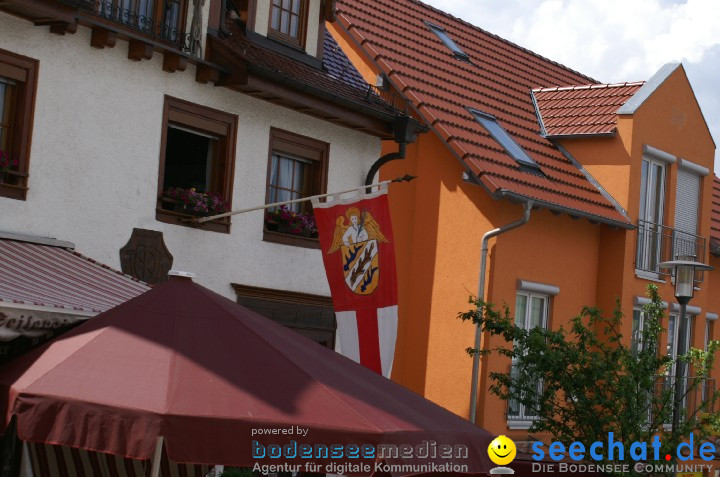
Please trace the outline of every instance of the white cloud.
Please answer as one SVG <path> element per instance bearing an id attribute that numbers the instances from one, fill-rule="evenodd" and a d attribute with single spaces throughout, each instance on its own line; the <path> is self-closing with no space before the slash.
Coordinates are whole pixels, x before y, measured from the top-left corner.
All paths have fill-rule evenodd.
<path id="1" fill-rule="evenodd" d="M 507 0 L 500 2 L 493 0 L 424 0 L 429 4 L 542 55 L 603 82 L 635 81 L 648 79 L 665 63 L 683 61 L 716 143 L 720 145 L 720 102 L 717 98 L 717 89 L 720 84 L 720 67 L 716 67 L 720 43 L 720 0 L 689 0 L 682 2 L 667 0 Z M 720 154 L 716 153 L 716 171 L 720 173 Z"/>

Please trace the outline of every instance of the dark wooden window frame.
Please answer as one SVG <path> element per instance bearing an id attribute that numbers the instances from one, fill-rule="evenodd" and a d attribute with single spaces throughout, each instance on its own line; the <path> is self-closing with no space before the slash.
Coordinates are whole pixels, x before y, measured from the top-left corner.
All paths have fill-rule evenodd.
<path id="1" fill-rule="evenodd" d="M 300 12 L 298 20 L 298 37 L 296 38 L 273 28 L 272 25 L 272 17 L 273 9 L 278 8 L 278 7 L 274 5 L 272 0 L 270 0 L 270 9 L 268 21 L 268 37 L 275 39 L 284 43 L 304 50 L 305 46 L 308 27 L 309 15 L 309 0 L 299 0 L 301 3 L 300 8 Z"/>
<path id="2" fill-rule="evenodd" d="M 265 203 L 269 203 L 270 197 L 270 186 L 272 157 L 275 152 L 283 153 L 309 160 L 313 162 L 312 173 L 312 186 L 311 191 L 313 195 L 326 193 L 327 187 L 327 176 L 329 157 L 329 143 L 306 137 L 287 131 L 271 127 L 267 170 Z M 263 241 L 308 248 L 320 249 L 319 240 L 315 238 L 302 237 L 268 230 L 263 227 Z"/>
<path id="3" fill-rule="evenodd" d="M 220 193 L 225 201 L 231 206 L 233 187 L 235 154 L 238 116 L 166 95 L 164 104 L 158 181 L 158 189 L 156 211 L 156 219 L 161 222 L 192 227 L 217 232 L 229 233 L 231 221 L 229 217 L 200 224 L 189 220 L 191 216 L 161 208 L 164 188 L 164 175 L 166 158 L 167 134 L 168 128 L 171 123 L 186 128 L 222 138 L 222 150 L 217 152 L 216 162 L 222 166 L 222 174 L 217 170 L 213 170 L 214 181 L 220 185 L 219 190 L 215 191 Z"/>
<path id="4" fill-rule="evenodd" d="M 247 305 L 256 303 L 270 306 L 277 304 L 279 309 L 287 309 L 296 306 L 303 307 L 305 311 L 314 309 L 318 311 L 323 309 L 334 314 L 333 306 L 331 297 L 281 290 L 264 288 L 233 283 L 232 286 L 236 294 L 238 303 Z M 291 321 L 268 317 L 270 319 L 298 332 L 311 339 L 320 334 L 332 333 L 332 338 L 328 347 L 334 350 L 337 329 L 334 318 L 332 324 L 321 321 L 315 323 Z"/>
<path id="5" fill-rule="evenodd" d="M 38 60 L 33 59 L 0 49 L 0 75 L 14 81 L 17 87 L 13 115 L 13 128 L 10 140 L 12 157 L 18 159 L 18 166 L 16 171 L 8 171 L 9 179 L 5 182 L 0 183 L 0 197 L 22 200 L 26 200 L 28 187 L 30 151 L 37 85 L 39 64 Z"/>

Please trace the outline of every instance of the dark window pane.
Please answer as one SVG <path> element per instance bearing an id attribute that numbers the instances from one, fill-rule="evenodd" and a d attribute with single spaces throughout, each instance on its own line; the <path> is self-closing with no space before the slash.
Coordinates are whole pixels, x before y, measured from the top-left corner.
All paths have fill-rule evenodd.
<path id="1" fill-rule="evenodd" d="M 506 151 L 514 160 L 521 164 L 535 168 L 539 170 L 537 163 L 527 155 L 527 154 L 497 122 L 494 118 L 478 111 L 472 111 L 476 119 L 489 133 Z"/>
<path id="2" fill-rule="evenodd" d="M 166 190 L 172 187 L 177 187 L 185 189 L 194 188 L 200 192 L 218 192 L 210 190 L 211 160 L 212 144 L 213 140 L 207 137 L 171 127 L 169 127 L 167 133 L 166 153 L 164 179 L 163 183 Z"/>

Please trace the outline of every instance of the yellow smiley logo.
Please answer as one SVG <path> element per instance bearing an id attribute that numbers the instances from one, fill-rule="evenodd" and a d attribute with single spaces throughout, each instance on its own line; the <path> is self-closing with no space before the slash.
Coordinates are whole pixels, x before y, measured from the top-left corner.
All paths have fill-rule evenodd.
<path id="1" fill-rule="evenodd" d="M 513 461 L 516 455 L 516 447 L 513 441 L 504 435 L 500 435 L 491 442 L 488 448 L 488 454 L 491 461 L 497 465 L 503 466 L 508 464 Z"/>

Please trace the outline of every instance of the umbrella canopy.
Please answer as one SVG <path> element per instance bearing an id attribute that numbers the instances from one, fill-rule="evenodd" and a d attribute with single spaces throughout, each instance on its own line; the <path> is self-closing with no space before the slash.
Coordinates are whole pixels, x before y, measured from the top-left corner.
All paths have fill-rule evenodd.
<path id="1" fill-rule="evenodd" d="M 468 472 L 485 472 L 493 467 L 486 454 L 492 435 L 397 384 L 185 278 L 173 277 L 168 282 L 87 322 L 58 339 L 0 369 L 0 408 L 4 413 L 4 427 L 16 415 L 18 436 L 23 440 L 95 450 L 138 459 L 151 459 L 158 436 L 163 436 L 168 456 L 175 462 L 252 466 L 257 463 L 298 463 L 321 460 L 335 463 L 385 460 L 387 464 L 467 465 Z M 324 454 L 325 446 L 343 456 L 335 459 Z M 349 456 L 361 445 L 360 459 Z"/>

